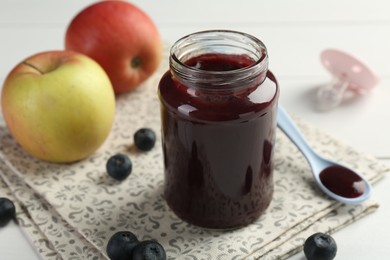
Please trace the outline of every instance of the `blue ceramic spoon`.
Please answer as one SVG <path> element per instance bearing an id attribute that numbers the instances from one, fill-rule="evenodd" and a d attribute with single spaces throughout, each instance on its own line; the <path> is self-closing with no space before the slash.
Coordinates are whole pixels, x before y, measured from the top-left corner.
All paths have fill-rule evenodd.
<path id="1" fill-rule="evenodd" d="M 303 154 L 311 166 L 313 176 L 320 189 L 332 198 L 338 201 L 349 204 L 358 204 L 368 199 L 372 191 L 372 187 L 368 181 L 363 176 L 358 174 L 349 168 L 340 164 L 323 158 L 316 153 L 310 146 L 292 119 L 283 107 L 279 105 L 277 119 L 278 126 L 290 139 L 299 149 Z"/>

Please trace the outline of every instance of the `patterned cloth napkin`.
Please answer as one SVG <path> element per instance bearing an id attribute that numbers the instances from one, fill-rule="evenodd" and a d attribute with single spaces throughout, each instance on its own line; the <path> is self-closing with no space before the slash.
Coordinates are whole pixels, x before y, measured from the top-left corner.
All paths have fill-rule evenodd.
<path id="1" fill-rule="evenodd" d="M 134 148 L 132 138 L 135 131 L 142 127 L 149 127 L 155 130 L 159 141 L 160 126 L 159 103 L 157 95 L 158 80 L 168 67 L 166 61 L 154 76 L 133 92 L 118 96 L 115 123 L 109 138 L 99 150 L 85 160 L 70 164 L 52 164 L 35 159 L 23 151 L 12 138 L 2 122 L 0 126 L 0 196 L 7 196 L 16 202 L 18 222 L 43 259 L 107 259 L 105 246 L 109 238 L 117 231 L 129 230 L 135 233 L 139 239 L 157 239 L 165 248 L 169 259 L 285 259 L 301 250 L 304 240 L 311 234 L 318 231 L 327 232 L 334 232 L 375 210 L 378 206 L 375 201 L 368 201 L 358 206 L 343 205 L 328 198 L 317 188 L 311 176 L 311 171 L 308 164 L 296 148 L 281 131 L 277 131 L 277 143 L 275 152 L 274 193 L 273 201 L 264 215 L 251 225 L 240 229 L 222 231 L 199 228 L 183 222 L 174 215 L 164 201 L 162 192 L 163 180 L 163 164 L 161 144 L 158 140 L 155 148 L 148 152 L 139 152 Z M 325 156 L 347 164 L 363 174 L 374 183 L 389 169 L 373 158 L 360 153 L 346 145 L 328 136 L 316 128 L 298 119 L 297 123 L 315 149 Z M 119 152 L 128 154 L 133 162 L 133 172 L 125 181 L 119 182 L 113 180 L 106 174 L 105 163 L 110 156 Z M 168 61 L 166 52 L 163 60 Z"/>

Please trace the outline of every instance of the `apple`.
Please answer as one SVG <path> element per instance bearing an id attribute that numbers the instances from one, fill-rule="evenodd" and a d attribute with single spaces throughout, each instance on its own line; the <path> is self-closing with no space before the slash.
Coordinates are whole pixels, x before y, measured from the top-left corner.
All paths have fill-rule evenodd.
<path id="1" fill-rule="evenodd" d="M 65 49 L 76 51 L 87 55 L 99 63 L 107 73 L 113 85 L 115 93 L 122 93 L 133 89 L 152 75 L 159 65 L 162 57 L 162 42 L 158 31 L 155 25 L 148 15 L 135 5 L 124 1 L 101 1 L 89 6 L 84 9 L 73 18 L 66 31 L 65 40 Z"/>
<path id="2" fill-rule="evenodd" d="M 70 51 L 47 51 L 29 57 L 17 65 L 8 75 L 4 82 L 1 94 L 2 110 L 7 127 L 14 138 L 27 152 L 40 159 L 48 161 L 61 163 L 77 161 L 86 157 L 95 151 L 105 141 L 112 127 L 115 111 L 115 97 L 111 83 L 107 75 L 98 63 L 85 55 Z"/>

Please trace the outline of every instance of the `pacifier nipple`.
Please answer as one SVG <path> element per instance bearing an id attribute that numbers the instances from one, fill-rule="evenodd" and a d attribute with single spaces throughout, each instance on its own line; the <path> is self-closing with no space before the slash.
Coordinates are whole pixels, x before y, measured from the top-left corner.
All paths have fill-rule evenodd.
<path id="1" fill-rule="evenodd" d="M 342 101 L 346 91 L 354 91 L 358 94 L 362 94 L 366 92 L 377 85 L 379 81 L 378 77 L 369 67 L 352 55 L 342 51 L 333 49 L 327 49 L 321 53 L 321 61 L 324 66 L 333 76 L 333 80 L 329 83 L 319 88 L 317 92 L 317 103 L 318 109 L 323 110 L 323 111 L 332 109 L 338 106 Z"/>

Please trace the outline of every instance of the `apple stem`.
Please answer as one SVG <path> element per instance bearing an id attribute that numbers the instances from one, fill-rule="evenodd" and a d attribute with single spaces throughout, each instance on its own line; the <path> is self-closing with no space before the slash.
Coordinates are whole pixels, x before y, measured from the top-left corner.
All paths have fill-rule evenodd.
<path id="1" fill-rule="evenodd" d="M 32 64 L 28 61 L 24 61 L 23 64 L 32 68 L 36 70 L 42 74 L 43 76 L 44 72 L 34 65 Z"/>
<path id="2" fill-rule="evenodd" d="M 139 57 L 134 57 L 131 61 L 131 66 L 132 68 L 136 68 L 140 67 L 141 63 L 141 58 Z"/>

